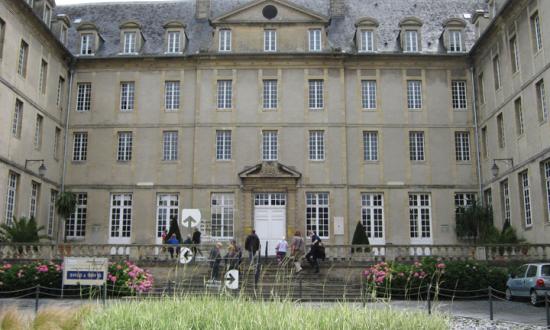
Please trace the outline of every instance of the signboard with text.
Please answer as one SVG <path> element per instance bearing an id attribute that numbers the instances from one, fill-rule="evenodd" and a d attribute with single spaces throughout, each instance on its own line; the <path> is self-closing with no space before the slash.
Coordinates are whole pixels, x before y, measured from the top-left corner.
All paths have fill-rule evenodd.
<path id="1" fill-rule="evenodd" d="M 79 257 L 64 257 L 63 274 L 63 285 L 97 285 L 97 286 L 105 284 L 108 272 L 108 258 Z"/>

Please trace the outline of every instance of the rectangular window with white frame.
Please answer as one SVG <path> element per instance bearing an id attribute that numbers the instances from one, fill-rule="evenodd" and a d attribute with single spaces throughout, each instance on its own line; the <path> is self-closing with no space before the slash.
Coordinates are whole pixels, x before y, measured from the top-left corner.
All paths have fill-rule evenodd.
<path id="1" fill-rule="evenodd" d="M 166 242 L 162 242 L 163 235 L 167 234 L 169 230 L 170 222 L 171 218 L 179 219 L 179 194 L 174 194 L 163 193 L 157 195 L 157 220 L 156 235 L 157 241 L 161 240 L 161 244 Z M 170 238 L 167 236 L 166 240 Z"/>
<path id="2" fill-rule="evenodd" d="M 137 33 L 135 32 L 125 32 L 123 33 L 124 45 L 123 50 L 123 54 L 136 54 L 137 52 Z"/>
<path id="3" fill-rule="evenodd" d="M 516 134 L 520 136 L 524 134 L 524 122 L 523 117 L 522 102 L 521 98 L 517 98 L 514 103 L 516 120 Z"/>
<path id="4" fill-rule="evenodd" d="M 466 84 L 466 81 L 462 80 L 454 80 L 451 82 L 452 98 L 452 106 L 454 110 L 466 110 L 467 108 Z"/>
<path id="5" fill-rule="evenodd" d="M 509 46 L 511 63 L 512 73 L 515 73 L 519 71 L 520 67 L 519 49 L 516 35 L 514 35 L 510 38 L 509 42 Z"/>
<path id="6" fill-rule="evenodd" d="M 547 218 L 547 222 L 548 220 L 550 223 L 550 160 L 547 160 L 549 161 L 544 162 L 543 167 L 544 178 L 545 182 L 546 198 Z"/>
<path id="7" fill-rule="evenodd" d="M 76 203 L 74 211 L 69 217 L 66 221 L 65 226 L 65 237 L 69 239 L 73 239 L 84 238 L 86 233 L 87 211 L 87 193 L 83 192 L 75 192 L 76 199 Z"/>
<path id="8" fill-rule="evenodd" d="M 163 131 L 163 161 L 174 161 L 178 159 L 178 131 Z"/>
<path id="9" fill-rule="evenodd" d="M 523 211 L 523 217 L 526 228 L 532 226 L 532 215 L 531 204 L 530 187 L 529 183 L 528 170 L 519 173 L 519 179 L 521 190 L 521 203 Z"/>
<path id="10" fill-rule="evenodd" d="M 262 133 L 262 161 L 276 161 L 278 158 L 278 131 L 274 130 L 263 130 Z"/>
<path id="11" fill-rule="evenodd" d="M 325 150 L 324 131 L 320 130 L 309 131 L 309 160 L 316 161 L 321 161 L 325 160 Z"/>
<path id="12" fill-rule="evenodd" d="M 45 94 L 46 92 L 47 83 L 48 69 L 48 63 L 42 59 L 41 63 L 39 81 L 39 90 L 41 94 Z"/>
<path id="13" fill-rule="evenodd" d="M 544 122 L 548 120 L 549 114 L 547 102 L 545 94 L 545 89 L 544 80 L 539 80 L 536 85 L 537 103 L 539 118 L 540 122 Z"/>
<path id="14" fill-rule="evenodd" d="M 47 234 L 49 237 L 53 237 L 55 225 L 56 207 L 56 205 L 58 193 L 56 190 L 50 190 L 50 198 L 48 208 L 48 213 L 47 230 Z"/>
<path id="15" fill-rule="evenodd" d="M 81 112 L 90 111 L 91 107 L 91 100 L 92 84 L 88 82 L 83 82 L 81 83 L 77 83 L 77 102 L 76 110 L 77 112 Z"/>
<path id="16" fill-rule="evenodd" d="M 220 109 L 231 109 L 232 107 L 232 80 L 218 80 L 217 83 L 217 108 Z"/>
<path id="17" fill-rule="evenodd" d="M 499 146 L 500 148 L 504 148 L 506 144 L 505 139 L 505 131 L 504 126 L 503 115 L 501 112 L 497 117 L 498 140 Z"/>
<path id="18" fill-rule="evenodd" d="M 361 193 L 361 200 L 362 204 L 361 211 L 361 217 L 362 223 L 366 231 L 367 236 L 369 239 L 369 243 L 375 245 L 384 244 L 384 196 L 380 193 Z"/>
<path id="19" fill-rule="evenodd" d="M 361 30 L 360 35 L 361 37 L 360 52 L 374 52 L 374 31 L 372 30 Z"/>
<path id="20" fill-rule="evenodd" d="M 112 194 L 111 197 L 110 224 L 110 238 L 113 239 L 129 240 L 131 236 L 132 218 L 132 212 L 133 196 L 129 193 L 124 193 L 120 194 Z"/>
<path id="21" fill-rule="evenodd" d="M 18 61 L 17 70 L 18 74 L 23 77 L 26 77 L 27 67 L 29 46 L 28 45 L 24 40 L 21 40 L 21 44 L 20 45 Z"/>
<path id="22" fill-rule="evenodd" d="M 119 131 L 118 136 L 118 137 L 117 160 L 123 162 L 131 161 L 132 157 L 133 136 L 132 132 L 120 132 Z"/>
<path id="23" fill-rule="evenodd" d="M 314 231 L 320 238 L 327 239 L 329 238 L 329 216 L 330 218 L 329 209 L 329 192 L 308 192 L 306 195 L 306 231 Z"/>
<path id="24" fill-rule="evenodd" d="M 324 81 L 321 79 L 311 79 L 308 81 L 309 91 L 309 102 L 308 102 L 310 110 L 322 110 L 324 107 Z"/>
<path id="25" fill-rule="evenodd" d="M 235 199 L 233 193 L 211 193 L 211 236 L 215 238 L 233 238 L 234 224 L 234 215 Z"/>
<path id="26" fill-rule="evenodd" d="M 531 24 L 531 29 L 534 47 L 535 52 L 539 51 L 543 48 L 542 33 L 540 18 L 539 14 L 540 13 L 536 12 L 531 16 L 530 20 Z"/>
<path id="27" fill-rule="evenodd" d="M 378 131 L 363 131 L 363 141 L 364 161 L 378 161 Z"/>
<path id="28" fill-rule="evenodd" d="M 452 53 L 458 53 L 463 52 L 462 41 L 462 31 L 460 30 L 450 30 L 449 33 L 449 52 Z"/>
<path id="29" fill-rule="evenodd" d="M 180 81 L 165 81 L 165 111 L 177 111 L 180 106 Z"/>
<path id="30" fill-rule="evenodd" d="M 468 162 L 471 160 L 470 153 L 470 136 L 469 132 L 455 132 L 455 149 L 456 161 L 463 162 Z"/>
<path id="31" fill-rule="evenodd" d="M 320 52 L 322 49 L 322 42 L 321 29 L 311 29 L 308 31 L 308 35 L 309 51 L 312 52 Z"/>
<path id="32" fill-rule="evenodd" d="M 508 180 L 505 180 L 500 183 L 502 209 L 504 224 L 508 224 L 508 226 L 511 222 L 511 211 L 510 194 Z"/>
<path id="33" fill-rule="evenodd" d="M 418 40 L 418 31 L 416 30 L 406 30 L 405 33 L 405 52 L 417 52 L 419 51 Z"/>
<path id="34" fill-rule="evenodd" d="M 170 54 L 177 54 L 181 53 L 181 35 L 180 31 L 171 31 L 167 32 L 167 53 Z"/>
<path id="35" fill-rule="evenodd" d="M 6 196 L 5 222 L 8 225 L 12 225 L 13 221 L 15 215 L 17 203 L 17 192 L 19 179 L 19 175 L 15 173 L 10 171 L 8 175 L 8 180 Z"/>
<path id="36" fill-rule="evenodd" d="M 21 136 L 22 127 L 23 111 L 23 102 L 18 99 L 16 99 L 14 112 L 12 124 L 12 136 L 16 138 L 20 138 Z"/>
<path id="37" fill-rule="evenodd" d="M 73 133 L 73 161 L 80 162 L 86 161 L 87 159 L 88 136 L 88 132 L 77 132 Z"/>
<path id="38" fill-rule="evenodd" d="M 422 82 L 419 80 L 408 80 L 407 83 L 407 101 L 408 109 L 421 109 L 422 107 Z"/>
<path id="39" fill-rule="evenodd" d="M 431 196 L 427 193 L 409 193 L 409 215 L 410 233 L 411 241 L 414 243 L 418 242 L 431 243 Z"/>
<path id="40" fill-rule="evenodd" d="M 125 112 L 130 112 L 134 110 L 135 83 L 133 82 L 122 82 L 120 85 L 121 89 L 120 96 L 120 111 Z"/>
<path id="41" fill-rule="evenodd" d="M 264 51 L 267 52 L 275 52 L 277 49 L 277 34 L 276 30 L 271 29 L 267 29 L 265 30 L 264 31 Z"/>
<path id="42" fill-rule="evenodd" d="M 43 125 L 43 118 L 41 115 L 37 115 L 36 118 L 35 125 L 35 129 L 33 143 L 34 141 L 34 147 L 36 150 L 40 150 L 42 145 Z"/>
<path id="43" fill-rule="evenodd" d="M 376 80 L 362 80 L 361 83 L 362 108 L 366 110 L 372 110 L 376 109 L 377 105 L 376 99 L 377 97 L 377 85 Z"/>
<path id="44" fill-rule="evenodd" d="M 231 42 L 232 44 L 231 38 L 232 40 L 231 34 L 231 30 L 227 29 L 222 29 L 220 30 L 219 31 L 219 51 L 222 52 L 230 52 L 231 50 Z"/>
<path id="45" fill-rule="evenodd" d="M 495 90 L 499 90 L 501 87 L 501 73 L 499 56 L 497 54 L 493 59 L 493 68 L 494 84 Z"/>
<path id="46" fill-rule="evenodd" d="M 58 82 L 57 91 L 56 102 L 56 106 L 60 109 L 62 109 L 64 100 L 65 80 L 64 78 L 60 76 Z"/>
<path id="47" fill-rule="evenodd" d="M 80 42 L 81 40 L 80 47 L 80 55 L 94 55 L 94 35 L 91 33 L 82 33 L 80 37 Z"/>
<path id="48" fill-rule="evenodd" d="M 231 160 L 232 154 L 231 150 L 232 148 L 232 138 L 230 130 L 216 130 L 216 160 Z"/>
<path id="49" fill-rule="evenodd" d="M 278 105 L 278 91 L 277 80 L 273 79 L 267 79 L 263 81 L 263 110 L 273 110 L 277 109 Z"/>
<path id="50" fill-rule="evenodd" d="M 492 210 L 490 211 L 494 211 L 492 209 L 493 202 L 492 199 L 492 190 L 493 189 L 489 188 L 484 191 L 484 202 L 485 206 L 489 207 Z"/>
<path id="51" fill-rule="evenodd" d="M 39 202 L 40 188 L 40 184 L 32 180 L 31 185 L 31 193 L 29 203 L 29 212 L 28 214 L 29 218 L 33 218 L 36 219 L 38 211 Z"/>
<path id="52" fill-rule="evenodd" d="M 425 161 L 425 146 L 424 132 L 420 131 L 410 131 L 409 134 L 409 143 L 410 161 Z"/>
<path id="53" fill-rule="evenodd" d="M 455 193 L 454 201 L 455 203 L 455 214 L 458 215 L 464 212 L 464 210 L 472 206 L 476 200 L 476 194 L 474 193 Z"/>

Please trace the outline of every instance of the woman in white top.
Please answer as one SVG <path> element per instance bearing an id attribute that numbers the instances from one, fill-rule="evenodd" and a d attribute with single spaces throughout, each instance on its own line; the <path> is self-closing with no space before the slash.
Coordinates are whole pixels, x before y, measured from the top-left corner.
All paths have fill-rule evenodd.
<path id="1" fill-rule="evenodd" d="M 277 255 L 278 264 L 281 265 L 283 261 L 286 256 L 287 251 L 288 247 L 288 244 L 284 236 L 278 243 L 276 246 L 276 251 L 277 251 L 276 255 Z"/>

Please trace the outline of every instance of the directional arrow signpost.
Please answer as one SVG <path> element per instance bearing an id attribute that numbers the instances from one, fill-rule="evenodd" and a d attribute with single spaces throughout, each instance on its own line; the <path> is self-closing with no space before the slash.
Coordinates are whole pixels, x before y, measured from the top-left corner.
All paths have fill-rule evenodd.
<path id="1" fill-rule="evenodd" d="M 182 209 L 181 215 L 182 223 L 185 227 L 189 228 L 193 227 L 197 227 L 200 225 L 201 219 L 201 213 L 199 209 Z"/>
<path id="2" fill-rule="evenodd" d="M 193 255 L 192 251 L 188 248 L 186 247 L 182 247 L 180 251 L 180 263 L 185 264 L 189 263 L 193 259 Z"/>
<path id="3" fill-rule="evenodd" d="M 239 275 L 238 270 L 231 270 L 227 272 L 226 272 L 224 276 L 224 282 L 225 286 L 229 289 L 235 290 L 239 288 Z"/>

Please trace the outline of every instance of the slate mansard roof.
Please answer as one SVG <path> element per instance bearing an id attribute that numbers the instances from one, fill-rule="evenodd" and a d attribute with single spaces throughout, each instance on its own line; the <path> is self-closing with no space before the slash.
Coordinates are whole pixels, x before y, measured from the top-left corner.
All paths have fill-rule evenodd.
<path id="1" fill-rule="evenodd" d="M 186 25 L 185 30 L 188 40 L 184 55 L 191 55 L 203 52 L 210 48 L 213 41 L 213 29 L 208 20 L 196 20 L 195 15 L 195 0 L 175 0 L 177 1 L 104 3 L 58 6 L 56 10 L 57 14 L 65 14 L 69 16 L 72 24 L 69 33 L 69 48 L 74 55 L 79 53 L 79 38 L 77 28 L 81 23 L 90 22 L 96 25 L 103 40 L 95 57 L 106 57 L 117 56 L 120 52 L 120 25 L 127 21 L 136 21 L 140 23 L 145 41 L 140 55 L 159 56 L 164 55 L 165 24 L 171 21 L 180 21 Z M 467 52 L 475 42 L 475 34 L 474 27 L 466 14 L 470 14 L 479 7 L 480 0 L 344 0 L 345 6 L 345 17 L 332 17 L 328 29 L 328 39 L 330 45 L 335 51 L 356 52 L 355 35 L 357 21 L 366 17 L 375 18 L 379 23 L 377 49 L 378 53 L 390 53 L 401 52 L 398 42 L 399 30 L 399 21 L 411 16 L 419 19 L 424 23 L 421 29 L 421 53 L 430 54 L 444 53 L 441 37 L 445 21 L 452 18 L 458 18 L 467 22 L 464 37 Z M 252 2 L 252 0 L 211 0 L 210 18 L 214 19 Z M 330 17 L 330 0 L 287 0 L 307 10 Z"/>

